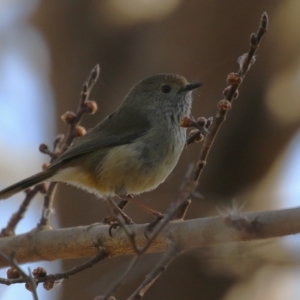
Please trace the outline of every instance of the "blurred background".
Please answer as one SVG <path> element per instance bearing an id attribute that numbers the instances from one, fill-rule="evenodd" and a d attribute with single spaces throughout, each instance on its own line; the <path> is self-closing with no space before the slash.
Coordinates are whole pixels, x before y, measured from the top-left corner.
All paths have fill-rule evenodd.
<path id="1" fill-rule="evenodd" d="M 181 74 L 191 81 L 201 81 L 205 85 L 194 92 L 193 117 L 214 116 L 217 110 L 216 106 L 226 85 L 227 74 L 238 69 L 237 58 L 248 49 L 250 33 L 257 31 L 262 13 L 266 10 L 270 19 L 269 29 L 259 49 L 256 63 L 248 74 L 240 90 L 240 96 L 235 102 L 214 144 L 198 188 L 202 198 L 194 199 L 187 215 L 188 219 L 216 215 L 218 208 L 230 207 L 233 201 L 244 206 L 245 211 L 271 210 L 299 205 L 300 187 L 300 136 L 299 132 L 300 116 L 300 26 L 299 22 L 300 2 L 296 0 L 276 1 L 227 0 L 223 1 L 177 0 L 125 0 L 78 1 L 0 0 L 0 149 L 0 188 L 41 170 L 41 165 L 47 158 L 38 152 L 38 145 L 43 142 L 51 145 L 56 134 L 66 132 L 67 126 L 59 118 L 67 110 L 74 110 L 77 106 L 80 90 L 91 69 L 99 62 L 101 69 L 100 78 L 92 93 L 92 99 L 97 101 L 99 108 L 97 113 L 84 119 L 83 124 L 88 130 L 117 108 L 129 89 L 140 79 L 157 73 L 170 72 Z M 300 299 L 300 291 L 298 287 L 300 278 L 298 237 L 274 239 L 257 243 L 252 242 L 193 250 L 178 257 L 147 293 L 144 299 L 227 299 Z M 37 287 L 41 299 L 91 299 L 102 294 L 127 266 L 132 257 L 121 257 L 104 261 L 64 282 L 49 292 L 44 292 L 42 287 Z M 68 186 L 60 185 L 56 199 L 53 217 L 55 228 L 85 225 L 101 221 L 107 215 L 103 204 L 92 195 Z M 178 166 L 163 185 L 153 192 L 144 194 L 139 197 L 142 202 L 162 212 L 176 196 L 189 165 L 195 162 L 201 146 L 197 143 L 185 149 Z M 147 255 L 116 294 L 116 299 L 127 299 L 162 255 Z M 42 206 L 42 198 L 36 198 L 20 225 L 17 232 L 26 232 L 37 224 Z M 1 203 L 0 226 L 4 226 L 23 198 L 21 193 L 12 200 Z M 0 299 L 14 299 L 21 293 L 23 299 L 32 299 L 30 293 L 21 286 L 0 287 Z M 43 262 L 38 263 L 51 273 L 66 270 L 84 260 L 74 260 L 47 264 Z M 151 222 L 151 217 L 135 207 L 129 206 L 125 211 L 138 223 Z M 5 276 L 5 269 L 0 276 Z"/>

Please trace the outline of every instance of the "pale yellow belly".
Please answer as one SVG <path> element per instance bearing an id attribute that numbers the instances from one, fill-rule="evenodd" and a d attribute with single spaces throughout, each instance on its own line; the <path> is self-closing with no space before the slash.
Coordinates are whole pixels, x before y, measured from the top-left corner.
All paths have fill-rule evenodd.
<path id="1" fill-rule="evenodd" d="M 155 162 L 149 167 L 145 167 L 145 163 L 140 157 L 132 143 L 110 149 L 107 154 L 99 164 L 95 156 L 91 155 L 86 159 L 97 162 L 94 168 L 85 168 L 81 165 L 67 167 L 59 171 L 51 180 L 66 182 L 86 190 L 99 196 L 104 197 L 113 195 L 138 194 L 154 189 L 165 180 L 176 164 L 179 156 L 170 154 L 164 159 L 155 164 Z M 84 159 L 81 164 L 85 164 Z"/>
<path id="2" fill-rule="evenodd" d="M 106 194 L 116 193 L 117 194 L 139 194 L 153 189 L 163 182 L 172 170 L 177 162 L 177 159 L 174 163 L 173 157 L 168 157 L 164 160 L 157 163 L 153 163 L 151 167 L 146 167 L 144 161 L 140 159 L 138 154 L 137 154 L 133 145 L 123 145 L 110 150 L 109 154 L 104 158 L 102 166 L 97 172 L 97 176 L 99 184 L 99 188 Z"/>

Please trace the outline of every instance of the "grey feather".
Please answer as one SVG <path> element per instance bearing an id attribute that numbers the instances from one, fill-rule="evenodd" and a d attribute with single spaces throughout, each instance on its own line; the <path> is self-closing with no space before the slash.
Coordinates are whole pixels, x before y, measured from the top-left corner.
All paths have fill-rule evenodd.
<path id="1" fill-rule="evenodd" d="M 117 110 L 116 112 L 105 119 L 95 127 L 89 131 L 82 137 L 76 140 L 72 146 L 65 152 L 61 155 L 51 164 L 50 168 L 73 158 L 76 158 L 84 154 L 110 147 L 114 147 L 134 142 L 136 139 L 146 134 L 151 129 L 151 124 L 147 118 L 147 117 L 140 114 L 136 115 L 134 119 L 128 121 L 128 116 L 124 115 L 123 111 Z M 124 134 L 120 134 L 121 131 Z"/>

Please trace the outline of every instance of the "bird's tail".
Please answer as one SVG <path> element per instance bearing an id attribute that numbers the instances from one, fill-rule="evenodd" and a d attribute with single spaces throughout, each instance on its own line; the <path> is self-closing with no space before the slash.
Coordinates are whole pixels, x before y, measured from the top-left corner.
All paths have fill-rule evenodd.
<path id="1" fill-rule="evenodd" d="M 30 187 L 46 180 L 53 176 L 56 172 L 56 168 L 51 168 L 46 170 L 45 170 L 25 179 L 14 184 L 0 191 L 0 200 L 6 199 L 19 192 Z"/>

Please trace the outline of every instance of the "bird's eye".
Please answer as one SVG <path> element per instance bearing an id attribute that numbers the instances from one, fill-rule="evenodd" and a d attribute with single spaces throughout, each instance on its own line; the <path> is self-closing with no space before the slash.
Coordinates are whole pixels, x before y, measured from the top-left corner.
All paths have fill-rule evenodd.
<path id="1" fill-rule="evenodd" d="M 171 87 L 169 85 L 165 85 L 165 84 L 161 86 L 160 89 L 162 93 L 169 93 L 171 91 Z"/>

